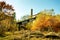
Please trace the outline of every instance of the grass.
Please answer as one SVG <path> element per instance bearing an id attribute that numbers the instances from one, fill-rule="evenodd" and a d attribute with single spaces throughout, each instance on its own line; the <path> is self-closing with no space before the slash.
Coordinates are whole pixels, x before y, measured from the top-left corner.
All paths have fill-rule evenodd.
<path id="1" fill-rule="evenodd" d="M 14 32 L 5 32 L 5 37 L 0 36 L 0 40 L 60 40 L 60 39 L 54 39 L 50 38 L 38 37 L 34 36 L 30 38 L 31 34 L 30 35 L 30 31 L 27 31 L 23 30 L 21 31 L 17 31 L 13 33 Z M 38 31 L 36 35 L 38 35 L 39 34 Z M 36 34 L 33 34 L 31 35 L 35 35 Z M 32 31 L 31 33 L 33 33 Z"/>

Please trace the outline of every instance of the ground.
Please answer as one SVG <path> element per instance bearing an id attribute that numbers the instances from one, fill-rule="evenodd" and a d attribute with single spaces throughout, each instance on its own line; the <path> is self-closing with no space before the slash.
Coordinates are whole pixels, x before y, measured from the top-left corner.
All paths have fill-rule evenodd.
<path id="1" fill-rule="evenodd" d="M 40 31 L 35 31 L 35 32 L 28 30 L 15 31 L 15 32 L 5 32 L 5 37 L 0 37 L 0 40 L 60 40 L 60 38 L 59 39 L 54 38 L 54 39 L 51 38 L 47 38 L 45 37 L 44 33 L 41 33 Z M 60 34 L 59 32 L 58 34 Z M 59 37 L 60 37 L 60 36 Z"/>

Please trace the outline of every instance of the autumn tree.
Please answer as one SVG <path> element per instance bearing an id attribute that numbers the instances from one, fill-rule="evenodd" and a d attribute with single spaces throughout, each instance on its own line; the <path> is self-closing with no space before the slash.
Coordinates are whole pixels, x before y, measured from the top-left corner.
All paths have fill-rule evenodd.
<path id="1" fill-rule="evenodd" d="M 2 32 L 11 31 L 15 31 L 17 27 L 16 26 L 16 21 L 14 21 L 15 19 L 15 15 L 14 10 L 12 6 L 12 5 L 7 4 L 4 2 L 0 2 L 0 6 L 2 10 L 1 12 L 0 10 L 0 26 L 1 24 L 0 28 L 2 28 L 0 30 L 1 30 L 3 31 L 1 31 L 0 32 L 2 35 L 3 33 L 1 32 L 4 31 Z M 9 10 L 11 12 L 8 12 Z M 4 11 L 8 11 L 6 12 Z M 7 10 L 5 10 L 5 9 L 6 9 Z M 12 13 L 12 11 L 13 11 L 13 12 Z M 12 16 L 11 17 L 11 15 L 12 15 Z"/>
<path id="2" fill-rule="evenodd" d="M 52 10 L 46 10 L 39 12 L 36 17 L 36 20 L 33 21 L 31 30 L 40 30 L 46 28 L 46 27 L 50 29 L 50 31 L 55 31 L 55 27 L 56 29 L 55 25 L 57 25 L 57 23 L 60 23 L 60 19 L 59 21 L 60 16 L 54 15 L 54 11 Z"/>
<path id="3" fill-rule="evenodd" d="M 11 10 L 9 9 L 14 10 L 12 6 L 13 5 L 6 4 L 6 2 L 2 1 L 4 2 L 0 2 L 0 8 L 2 9 L 6 9 L 4 8 Z"/>

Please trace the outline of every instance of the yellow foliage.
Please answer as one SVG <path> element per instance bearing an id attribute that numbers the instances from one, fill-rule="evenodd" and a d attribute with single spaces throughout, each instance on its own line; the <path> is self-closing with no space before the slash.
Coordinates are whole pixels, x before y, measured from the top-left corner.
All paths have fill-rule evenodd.
<path id="1" fill-rule="evenodd" d="M 1 14 L 0 18 L 1 16 L 0 21 L 0 25 L 6 28 L 6 31 L 11 31 L 16 29 L 16 22 L 14 22 L 14 18 L 11 16 L 5 15 L 5 13 L 1 12 L 0 16 Z"/>
<path id="2" fill-rule="evenodd" d="M 41 12 L 37 15 L 36 20 L 33 21 L 31 30 L 39 30 L 45 27 L 51 27 L 56 31 L 54 28 L 56 28 L 55 24 L 56 25 L 58 26 L 57 23 L 60 23 L 60 15 L 52 15 L 53 12 L 50 12 L 44 11 L 42 12 Z M 58 31 L 58 30 L 57 29 L 57 31 Z"/>

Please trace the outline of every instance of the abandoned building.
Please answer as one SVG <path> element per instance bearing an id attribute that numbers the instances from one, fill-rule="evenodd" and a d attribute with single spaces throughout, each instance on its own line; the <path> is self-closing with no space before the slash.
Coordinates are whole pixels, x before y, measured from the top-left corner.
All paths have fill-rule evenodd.
<path id="1" fill-rule="evenodd" d="M 31 22 L 36 19 L 35 15 L 33 18 L 33 9 L 31 9 L 31 18 L 28 19 L 20 22 L 17 22 L 17 25 L 19 25 L 18 28 L 18 30 L 25 29 L 26 30 L 28 28 L 25 27 L 28 22 Z"/>

